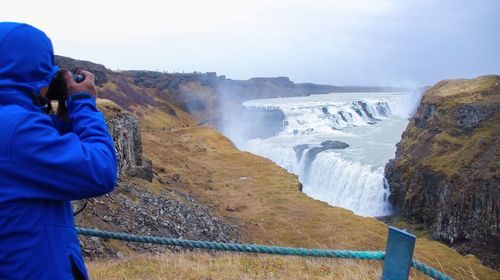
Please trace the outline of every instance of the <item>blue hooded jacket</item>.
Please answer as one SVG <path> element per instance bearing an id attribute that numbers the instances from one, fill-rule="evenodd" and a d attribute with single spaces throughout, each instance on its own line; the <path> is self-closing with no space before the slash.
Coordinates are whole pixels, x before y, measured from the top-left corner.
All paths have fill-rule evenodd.
<path id="1" fill-rule="evenodd" d="M 48 86 L 58 69 L 54 64 L 54 56 L 51 41 L 43 32 L 26 24 L 1 22 L 0 27 L 0 229 L 0 279 L 59 279 L 88 278 L 75 229 L 70 201 L 98 196 L 112 191 L 116 183 L 117 166 L 114 146 L 102 114 L 96 109 L 95 100 L 89 93 L 77 93 L 67 99 L 70 123 L 64 123 L 56 117 L 46 115 L 34 101 L 33 95 L 39 94 L 41 88 Z"/>

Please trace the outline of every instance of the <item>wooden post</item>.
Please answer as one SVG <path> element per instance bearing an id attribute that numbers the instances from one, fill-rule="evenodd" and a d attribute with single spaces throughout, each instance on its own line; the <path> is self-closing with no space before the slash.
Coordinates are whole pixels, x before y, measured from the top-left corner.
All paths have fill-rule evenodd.
<path id="1" fill-rule="evenodd" d="M 390 226 L 388 236 L 384 260 L 384 264 L 382 276 L 382 280 L 408 280 L 409 275 L 416 238 L 415 236 L 407 232 L 394 227 Z"/>

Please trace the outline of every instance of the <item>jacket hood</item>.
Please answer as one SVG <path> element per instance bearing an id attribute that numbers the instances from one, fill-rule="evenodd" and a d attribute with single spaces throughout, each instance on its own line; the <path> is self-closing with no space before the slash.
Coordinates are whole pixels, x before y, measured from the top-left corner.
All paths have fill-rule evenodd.
<path id="1" fill-rule="evenodd" d="M 59 69 L 54 63 L 54 54 L 52 44 L 49 38 L 41 31 L 27 24 L 10 22 L 0 22 L 0 105 L 16 104 L 34 110 L 39 110 L 39 108 L 33 104 L 33 94 L 38 95 L 41 88 L 49 85 Z"/>

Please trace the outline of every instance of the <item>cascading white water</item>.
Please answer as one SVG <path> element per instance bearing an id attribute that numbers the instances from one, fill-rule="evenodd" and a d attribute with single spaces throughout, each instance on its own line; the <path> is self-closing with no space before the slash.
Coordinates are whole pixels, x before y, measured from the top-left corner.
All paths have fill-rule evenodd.
<path id="1" fill-rule="evenodd" d="M 384 177 L 384 167 L 388 160 L 394 156 L 395 146 L 407 123 L 407 119 L 413 110 L 414 102 L 410 93 L 332 93 L 332 94 L 301 97 L 256 100 L 245 102 L 245 106 L 266 109 L 278 109 L 284 112 L 285 117 L 283 130 L 277 135 L 266 139 L 258 138 L 236 143 L 239 148 L 270 159 L 290 172 L 298 175 L 303 185 L 303 192 L 314 198 L 325 201 L 332 205 L 350 209 L 357 214 L 365 216 L 382 216 L 390 214 L 391 210 L 388 201 L 389 190 Z M 346 149 L 344 143 L 349 145 Z"/>
<path id="2" fill-rule="evenodd" d="M 312 164 L 310 174 L 304 176 L 305 180 L 303 191 L 310 196 L 327 202 L 333 205 L 344 207 L 352 210 L 358 214 L 368 216 L 382 216 L 390 213 L 390 206 L 387 201 L 388 195 L 388 188 L 384 186 L 384 171 L 383 167 L 377 167 L 357 162 L 353 162 L 343 159 L 339 154 L 331 153 L 324 153 L 319 155 Z"/>

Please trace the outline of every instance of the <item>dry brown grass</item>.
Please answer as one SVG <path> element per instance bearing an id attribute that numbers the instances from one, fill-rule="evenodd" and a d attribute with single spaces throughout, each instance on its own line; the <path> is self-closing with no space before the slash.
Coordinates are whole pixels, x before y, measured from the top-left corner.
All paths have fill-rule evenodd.
<path id="1" fill-rule="evenodd" d="M 92 279 L 376 279 L 380 279 L 382 266 L 380 262 L 370 262 L 292 257 L 272 256 L 264 255 L 260 256 L 239 254 L 223 253 L 212 254 L 204 253 L 167 253 L 160 255 L 147 255 L 133 256 L 123 260 L 95 262 L 89 265 L 89 272 Z"/>
<path id="2" fill-rule="evenodd" d="M 483 102 L 495 98 L 494 92 L 500 88 L 500 76 L 496 75 L 491 75 L 487 76 L 483 76 L 473 79 L 458 79 L 441 81 L 427 91 L 422 101 L 429 104 L 439 104 L 441 108 L 448 106 L 454 106 L 459 103 L 466 104 L 470 104 L 476 102 Z"/>

